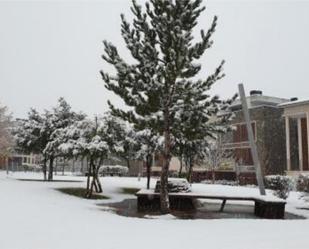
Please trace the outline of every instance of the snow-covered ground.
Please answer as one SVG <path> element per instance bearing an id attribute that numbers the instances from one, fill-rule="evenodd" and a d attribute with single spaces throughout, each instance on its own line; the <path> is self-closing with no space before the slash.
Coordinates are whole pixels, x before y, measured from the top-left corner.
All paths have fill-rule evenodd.
<path id="1" fill-rule="evenodd" d="M 85 182 L 51 182 L 19 181 L 15 178 L 30 178 L 41 179 L 43 175 L 32 173 L 18 173 L 10 174 L 8 178 L 5 173 L 0 171 L 0 249 L 83 249 L 88 248 L 97 249 L 137 249 L 141 248 L 154 249 L 183 249 L 215 248 L 244 249 L 282 249 L 286 248 L 305 249 L 309 248 L 309 219 L 297 220 L 230 219 L 200 220 L 179 220 L 170 215 L 150 219 L 130 218 L 117 215 L 109 211 L 104 211 L 95 204 L 104 202 L 119 201 L 129 196 L 119 193 L 121 187 L 145 187 L 145 178 L 140 181 L 135 178 L 118 178 L 106 177 L 102 179 L 104 194 L 112 198 L 108 200 L 85 200 L 60 193 L 54 188 L 65 187 L 84 187 Z M 232 193 L 257 194 L 257 188 L 234 187 L 214 185 L 194 184 L 192 188 L 196 191 L 206 191 L 212 193 Z M 309 204 L 300 199 L 298 193 L 292 192 L 288 200 L 287 211 L 297 214 L 301 214 L 309 218 L 309 211 L 296 209 L 299 207 L 309 207 Z M 86 180 L 82 177 L 70 176 L 56 176 L 55 179 L 61 179 Z"/>

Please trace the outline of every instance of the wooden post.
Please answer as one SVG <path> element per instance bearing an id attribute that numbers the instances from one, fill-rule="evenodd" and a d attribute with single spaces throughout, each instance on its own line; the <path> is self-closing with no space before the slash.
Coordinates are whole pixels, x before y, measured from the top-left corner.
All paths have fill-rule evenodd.
<path id="1" fill-rule="evenodd" d="M 239 88 L 239 92 L 242 104 L 242 106 L 244 117 L 246 122 L 247 130 L 253 161 L 255 166 L 257 181 L 259 188 L 259 190 L 261 195 L 266 195 L 263 179 L 262 174 L 260 163 L 258 156 L 257 148 L 254 140 L 254 136 L 252 127 L 249 113 L 243 84 L 239 84 L 238 86 Z"/>

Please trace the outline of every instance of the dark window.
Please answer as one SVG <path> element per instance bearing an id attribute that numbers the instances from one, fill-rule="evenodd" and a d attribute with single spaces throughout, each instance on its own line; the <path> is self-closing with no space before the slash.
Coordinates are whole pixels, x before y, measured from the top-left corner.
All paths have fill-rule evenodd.
<path id="1" fill-rule="evenodd" d="M 250 148 L 236 148 L 235 151 L 235 158 L 236 162 L 240 165 L 254 165 L 253 162 L 253 161 Z"/>
<path id="2" fill-rule="evenodd" d="M 235 124 L 236 128 L 233 132 L 233 142 L 236 143 L 241 142 L 245 142 L 249 140 L 247 130 L 245 122 L 244 124 L 238 124 L 236 126 Z M 256 138 L 256 129 L 255 124 L 256 123 L 252 122 L 252 127 L 255 140 Z"/>

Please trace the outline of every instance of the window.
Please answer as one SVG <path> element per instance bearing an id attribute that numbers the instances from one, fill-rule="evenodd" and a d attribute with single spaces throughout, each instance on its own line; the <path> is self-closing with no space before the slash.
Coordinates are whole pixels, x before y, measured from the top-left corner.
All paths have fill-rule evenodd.
<path id="1" fill-rule="evenodd" d="M 246 125 L 247 124 L 244 123 L 235 125 L 236 127 L 236 128 L 233 132 L 233 141 L 234 143 L 245 142 L 249 140 L 248 137 L 248 135 Z M 255 122 L 253 122 L 251 123 L 252 127 L 255 140 L 256 138 L 256 126 Z"/>
<path id="2" fill-rule="evenodd" d="M 236 148 L 235 151 L 235 158 L 236 162 L 240 165 L 246 165 L 246 166 L 250 165 L 254 165 L 251 153 L 251 149 L 249 148 Z"/>

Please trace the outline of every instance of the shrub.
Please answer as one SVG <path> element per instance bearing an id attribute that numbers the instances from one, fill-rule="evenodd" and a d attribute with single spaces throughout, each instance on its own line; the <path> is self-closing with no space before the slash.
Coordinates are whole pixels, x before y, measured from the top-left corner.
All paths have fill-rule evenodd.
<path id="1" fill-rule="evenodd" d="M 122 176 L 127 175 L 128 171 L 128 167 L 117 165 L 112 165 L 110 166 L 104 166 L 100 167 L 99 172 L 100 175 L 102 176 L 106 175 L 115 176 Z"/>
<path id="2" fill-rule="evenodd" d="M 223 185 L 232 186 L 236 186 L 240 185 L 235 181 L 225 180 L 216 180 L 214 184 Z M 209 184 L 213 184 L 212 180 L 205 180 L 200 183 Z"/>
<path id="3" fill-rule="evenodd" d="M 168 192 L 171 193 L 172 193 L 191 192 L 191 188 L 190 185 L 187 180 L 183 179 L 169 179 L 168 182 Z M 156 181 L 155 192 L 160 192 L 160 180 Z"/>
<path id="4" fill-rule="evenodd" d="M 300 174 L 297 179 L 296 186 L 297 191 L 304 192 L 305 192 L 309 193 L 309 175 L 301 174 Z"/>
<path id="5" fill-rule="evenodd" d="M 273 193 L 278 197 L 284 199 L 285 199 L 289 196 L 289 192 L 293 189 L 293 179 L 287 176 L 277 175 L 270 175 L 265 177 L 265 182 L 266 188 L 276 191 Z"/>
<path id="6" fill-rule="evenodd" d="M 187 176 L 187 173 L 185 172 L 181 172 L 180 176 L 178 172 L 178 177 L 181 178 L 185 178 L 186 180 Z"/>

